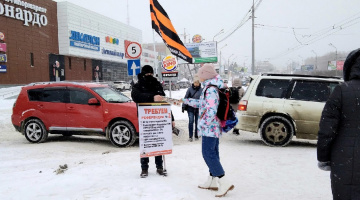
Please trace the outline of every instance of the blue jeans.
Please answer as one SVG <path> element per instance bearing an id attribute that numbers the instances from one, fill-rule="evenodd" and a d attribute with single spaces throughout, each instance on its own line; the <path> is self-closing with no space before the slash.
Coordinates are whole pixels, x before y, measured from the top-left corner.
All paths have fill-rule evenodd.
<path id="1" fill-rule="evenodd" d="M 198 138 L 198 131 L 197 127 L 199 114 L 199 110 L 198 109 L 194 109 L 188 108 L 187 113 L 188 111 L 189 125 L 188 123 L 189 134 L 189 138 L 192 138 L 193 136 L 194 127 L 193 126 L 195 121 L 195 138 Z"/>
<path id="2" fill-rule="evenodd" d="M 222 176 L 225 174 L 225 173 L 222 166 L 220 162 L 219 151 L 219 138 L 202 136 L 202 154 L 205 161 L 209 169 L 210 174 L 215 177 Z"/>
<path id="3" fill-rule="evenodd" d="M 141 166 L 141 167 L 143 170 L 147 170 L 149 167 L 148 162 L 149 164 L 149 157 L 144 157 L 146 158 L 140 158 Z M 158 169 L 162 169 L 163 167 L 163 161 L 162 156 L 155 156 L 155 160 L 156 168 Z"/>

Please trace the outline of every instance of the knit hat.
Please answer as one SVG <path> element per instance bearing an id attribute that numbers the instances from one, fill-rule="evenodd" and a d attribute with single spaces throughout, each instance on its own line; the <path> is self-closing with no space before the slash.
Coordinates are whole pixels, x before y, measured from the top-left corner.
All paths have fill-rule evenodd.
<path id="1" fill-rule="evenodd" d="M 232 83 L 232 87 L 241 87 L 242 85 L 240 78 L 235 78 Z"/>
<path id="2" fill-rule="evenodd" d="M 153 75 L 154 71 L 153 69 L 150 65 L 146 65 L 142 67 L 141 72 L 143 74 L 152 73 Z"/>
<path id="3" fill-rule="evenodd" d="M 218 75 L 213 64 L 205 64 L 199 69 L 197 74 L 199 78 L 204 79 L 204 80 L 211 79 Z"/>

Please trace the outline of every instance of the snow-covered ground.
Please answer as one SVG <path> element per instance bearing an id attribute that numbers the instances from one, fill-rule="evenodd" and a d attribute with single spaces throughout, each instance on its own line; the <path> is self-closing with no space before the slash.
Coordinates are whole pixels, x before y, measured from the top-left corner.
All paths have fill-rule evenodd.
<path id="1" fill-rule="evenodd" d="M 52 199 L 79 199 L 108 199 L 131 200 L 143 199 L 150 200 L 176 200 L 215 199 L 215 192 L 197 188 L 197 184 L 205 181 L 208 175 L 207 167 L 201 155 L 201 140 L 193 142 L 187 142 L 187 113 L 181 113 L 181 107 L 173 107 L 173 111 L 177 125 L 184 133 L 178 137 L 174 137 L 173 154 L 166 156 L 166 167 L 169 173 L 168 177 L 158 176 L 155 172 L 154 158 L 150 158 L 149 178 L 140 179 L 139 144 L 129 148 L 116 148 L 108 141 L 101 137 L 85 137 L 75 136 L 67 138 L 60 136 L 49 136 L 47 142 L 39 144 L 30 144 L 21 133 L 16 132 L 11 123 L 12 106 L 15 100 L 12 96 L 19 92 L 20 87 L 0 89 L 0 163 L 0 199 Z M 220 146 L 220 157 L 228 179 L 235 185 L 235 189 L 227 194 L 225 199 L 262 200 L 332 200 L 329 172 L 323 172 L 317 168 L 316 153 L 316 141 L 298 140 L 296 139 L 284 148 L 277 148 L 265 146 L 258 135 L 242 131 L 240 136 L 235 136 L 229 133 L 222 135 Z M 179 98 L 184 96 L 186 89 L 172 92 L 172 98 Z M 60 165 L 65 165 L 69 168 L 63 173 L 57 174 Z"/>

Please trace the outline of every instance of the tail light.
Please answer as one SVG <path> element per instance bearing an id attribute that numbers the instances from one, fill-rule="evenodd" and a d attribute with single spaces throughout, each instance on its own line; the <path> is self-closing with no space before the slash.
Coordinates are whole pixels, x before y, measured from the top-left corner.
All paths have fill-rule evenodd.
<path id="1" fill-rule="evenodd" d="M 238 110 L 242 111 L 246 111 L 247 109 L 248 101 L 246 100 L 241 100 L 238 106 Z"/>

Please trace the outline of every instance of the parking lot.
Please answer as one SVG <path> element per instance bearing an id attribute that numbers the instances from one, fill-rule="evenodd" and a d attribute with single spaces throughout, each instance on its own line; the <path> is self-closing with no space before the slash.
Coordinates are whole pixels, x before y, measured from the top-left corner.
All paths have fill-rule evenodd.
<path id="1" fill-rule="evenodd" d="M 215 192 L 198 189 L 197 184 L 203 182 L 208 174 L 206 166 L 201 154 L 201 140 L 193 142 L 188 142 L 186 113 L 174 109 L 177 126 L 183 131 L 179 137 L 174 136 L 173 154 L 166 156 L 166 167 L 169 173 L 169 177 L 161 177 L 155 174 L 154 158 L 150 159 L 149 177 L 145 179 L 140 178 L 139 148 L 137 143 L 131 148 L 116 148 L 107 139 L 100 137 L 88 137 L 74 136 L 67 138 L 60 136 L 49 136 L 48 142 L 39 144 L 30 144 L 23 135 L 15 131 L 10 120 L 13 99 L 1 99 L 0 115 L 2 132 L 0 136 L 0 199 L 215 199 Z M 264 145 L 257 134 L 242 132 L 240 136 L 235 136 L 229 133 L 222 135 L 220 146 L 220 155 L 227 177 L 235 184 L 235 189 L 227 195 L 226 199 L 270 199 L 274 200 L 285 199 L 331 199 L 329 173 L 317 169 L 316 150 L 316 141 L 294 139 L 286 148 L 275 148 Z M 181 96 L 185 89 L 171 93 L 175 98 Z M 63 170 L 58 166 L 67 164 L 67 169 Z"/>

